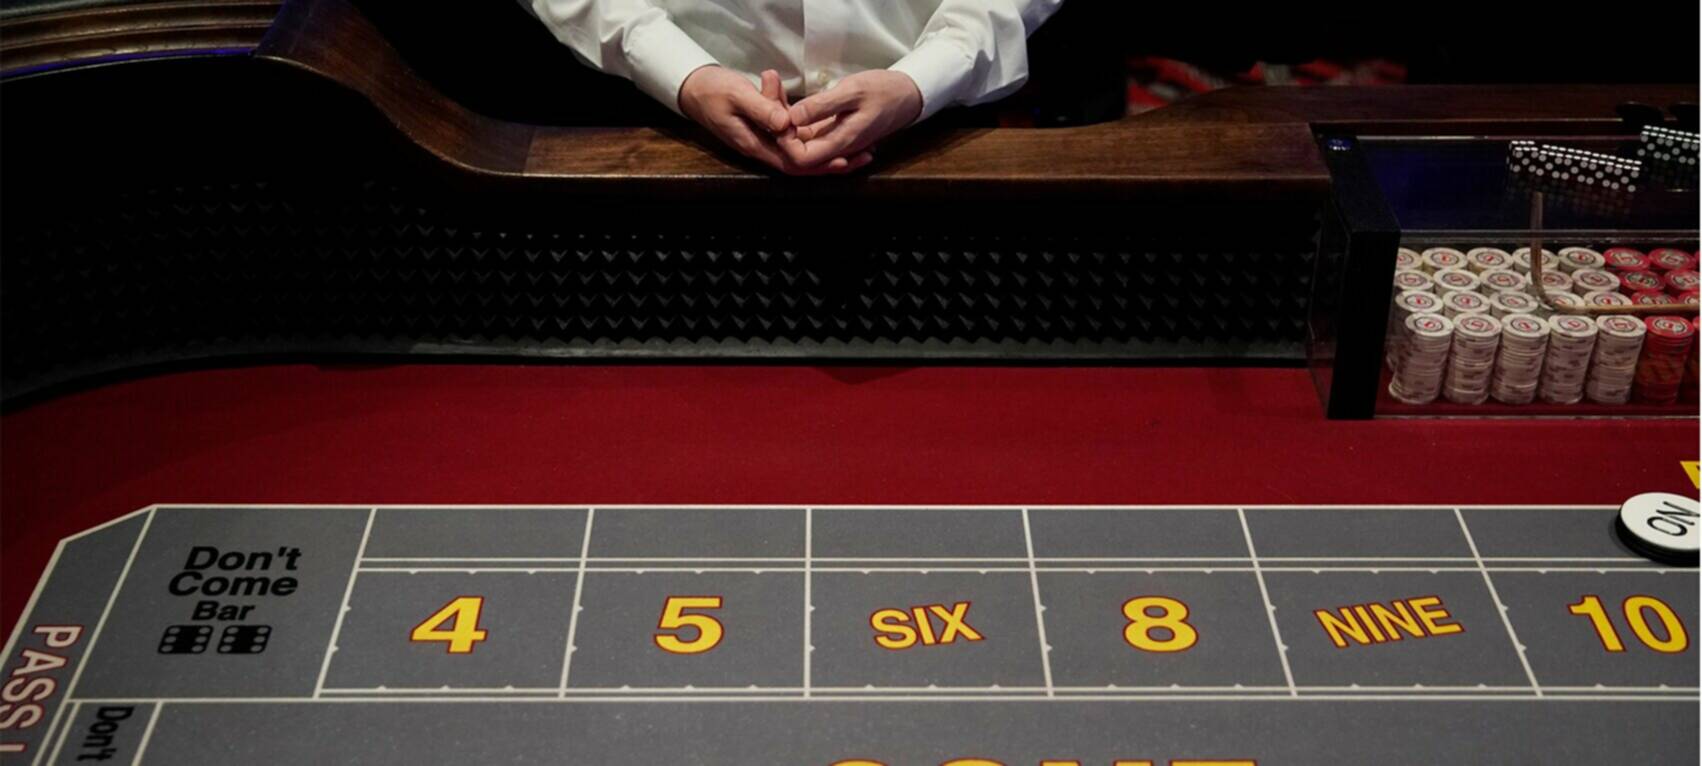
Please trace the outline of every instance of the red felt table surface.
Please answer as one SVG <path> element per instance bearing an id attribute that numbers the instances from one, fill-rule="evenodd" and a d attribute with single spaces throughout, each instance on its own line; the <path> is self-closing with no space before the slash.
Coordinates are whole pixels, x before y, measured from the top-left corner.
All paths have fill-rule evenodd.
<path id="1" fill-rule="evenodd" d="M 1640 491 L 1695 492 L 1679 461 L 1698 457 L 1698 422 L 1693 419 L 1410 419 L 1350 422 L 1325 420 L 1305 370 L 1240 368 L 882 368 L 482 365 L 343 367 L 289 365 L 170 374 L 98 387 L 38 403 L 0 416 L 1 627 L 8 633 L 58 539 L 152 503 L 555 504 L 705 503 L 880 504 L 1093 504 L 1616 503 Z"/>

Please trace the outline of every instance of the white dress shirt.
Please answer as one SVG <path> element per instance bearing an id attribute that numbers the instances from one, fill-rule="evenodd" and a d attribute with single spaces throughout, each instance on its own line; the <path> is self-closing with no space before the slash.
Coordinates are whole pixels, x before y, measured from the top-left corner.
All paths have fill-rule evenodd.
<path id="1" fill-rule="evenodd" d="M 1026 39 L 1064 0 L 522 0 L 575 54 L 600 70 L 632 80 L 643 91 L 678 112 L 678 92 L 687 75 L 705 65 L 718 64 L 757 80 L 761 70 L 777 69 L 787 92 L 797 99 L 827 89 L 849 74 L 872 69 L 893 69 L 913 78 L 923 98 L 922 120 L 949 105 L 985 103 L 1010 94 L 1024 82 L 1028 72 Z"/>

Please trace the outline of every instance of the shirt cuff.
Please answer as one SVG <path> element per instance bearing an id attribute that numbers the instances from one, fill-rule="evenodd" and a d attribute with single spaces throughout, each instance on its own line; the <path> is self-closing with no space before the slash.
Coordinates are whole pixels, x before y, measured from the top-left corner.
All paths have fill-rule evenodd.
<path id="1" fill-rule="evenodd" d="M 679 105 L 679 90 L 689 75 L 701 67 L 718 63 L 711 55 L 669 20 L 661 18 L 642 25 L 630 32 L 627 38 L 625 52 L 637 87 L 672 110 L 683 115 Z"/>
<path id="2" fill-rule="evenodd" d="M 891 66 L 890 70 L 906 74 L 913 80 L 921 93 L 923 105 L 916 122 L 924 121 L 940 110 L 955 103 L 968 82 L 974 66 L 974 57 L 960 45 L 950 40 L 935 36 L 924 40 L 921 44 Z"/>

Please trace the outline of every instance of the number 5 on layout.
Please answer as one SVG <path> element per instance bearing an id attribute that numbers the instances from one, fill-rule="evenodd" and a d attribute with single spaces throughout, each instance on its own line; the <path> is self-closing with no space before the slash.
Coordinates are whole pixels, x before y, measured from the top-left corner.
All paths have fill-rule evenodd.
<path id="1" fill-rule="evenodd" d="M 654 644 L 665 651 L 677 654 L 696 654 L 709 651 L 719 644 L 724 634 L 723 625 L 714 617 L 703 614 L 686 613 L 687 609 L 719 609 L 723 602 L 721 596 L 671 596 L 666 599 L 657 627 L 663 631 L 676 631 L 676 633 L 659 632 L 653 636 Z M 684 641 L 677 632 L 686 628 L 695 628 L 696 636 Z"/>

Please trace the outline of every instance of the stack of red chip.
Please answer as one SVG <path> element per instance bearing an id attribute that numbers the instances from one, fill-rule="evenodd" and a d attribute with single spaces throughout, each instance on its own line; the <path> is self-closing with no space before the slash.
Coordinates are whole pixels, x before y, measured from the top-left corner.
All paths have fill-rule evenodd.
<path id="1" fill-rule="evenodd" d="M 1698 335 L 1698 319 L 1692 317 L 1689 321 L 1692 328 L 1692 341 L 1680 390 L 1680 399 L 1689 402 L 1697 402 L 1699 395 L 1698 357 L 1699 356 L 1696 339 Z"/>
<path id="2" fill-rule="evenodd" d="M 1668 292 L 1674 295 L 1681 295 L 1686 292 L 1696 290 L 1702 282 L 1697 271 L 1688 269 L 1666 271 L 1662 278 Z"/>
<path id="3" fill-rule="evenodd" d="M 1655 290 L 1637 290 L 1630 293 L 1630 300 L 1633 305 L 1643 306 L 1654 305 L 1673 305 L 1679 302 L 1676 298 L 1666 293 Z"/>
<path id="4" fill-rule="evenodd" d="M 1634 297 L 1636 292 L 1643 291 L 1665 292 L 1666 285 L 1661 276 L 1646 270 L 1623 270 L 1617 272 L 1621 285 L 1621 291 Z"/>
<path id="5" fill-rule="evenodd" d="M 1602 253 L 1606 267 L 1618 271 L 1647 271 L 1651 266 L 1650 258 L 1640 251 L 1631 248 L 1621 247 L 1607 249 Z"/>
<path id="6" fill-rule="evenodd" d="M 1685 367 L 1698 330 L 1692 320 L 1674 316 L 1658 316 L 1645 319 L 1647 333 L 1642 354 L 1634 376 L 1632 400 L 1639 403 L 1658 404 L 1670 404 L 1676 401 L 1685 376 Z"/>
<path id="7" fill-rule="evenodd" d="M 1676 248 L 1658 248 L 1651 251 L 1647 257 L 1649 267 L 1657 271 L 1692 270 L 1697 269 L 1697 259 L 1695 255 Z"/>

